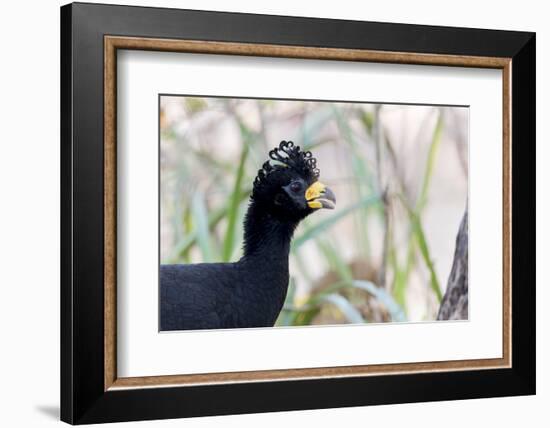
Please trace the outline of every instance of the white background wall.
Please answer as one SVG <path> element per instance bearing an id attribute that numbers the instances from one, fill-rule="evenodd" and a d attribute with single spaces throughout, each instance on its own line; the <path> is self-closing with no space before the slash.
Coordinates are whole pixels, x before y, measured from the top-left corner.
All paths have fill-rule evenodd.
<path id="1" fill-rule="evenodd" d="M 3 2 L 0 15 L 0 29 L 2 36 L 0 75 L 0 142 L 0 327 L 0 420 L 3 426 L 42 427 L 58 424 L 59 370 L 59 85 L 59 7 L 63 2 L 55 0 Z M 537 98 L 538 202 L 537 207 L 538 265 L 537 284 L 538 395 L 533 397 L 508 398 L 356 408 L 149 422 L 141 426 L 177 427 L 336 426 L 388 426 L 459 427 L 488 424 L 502 428 L 524 425 L 545 426 L 550 418 L 546 407 L 550 404 L 549 333 L 549 316 L 544 303 L 550 300 L 548 271 L 541 270 L 550 254 L 544 243 L 549 237 L 550 202 L 544 184 L 550 182 L 549 149 L 548 110 L 550 31 L 544 2 L 535 0 L 486 2 L 463 0 L 459 2 L 390 0 L 373 2 L 346 0 L 331 2 L 284 0 L 264 2 L 240 0 L 204 0 L 125 1 L 129 4 L 350 19 L 537 31 Z"/>

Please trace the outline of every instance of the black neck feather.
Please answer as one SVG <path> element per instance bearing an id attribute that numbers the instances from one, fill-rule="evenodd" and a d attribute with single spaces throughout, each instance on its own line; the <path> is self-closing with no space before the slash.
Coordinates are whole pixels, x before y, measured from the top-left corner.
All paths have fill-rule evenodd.
<path id="1" fill-rule="evenodd" d="M 258 257 L 262 258 L 266 257 L 269 260 L 288 260 L 291 239 L 298 222 L 281 221 L 274 217 L 256 202 L 252 200 L 249 206 L 244 223 L 244 252 L 243 259 L 247 260 Z"/>

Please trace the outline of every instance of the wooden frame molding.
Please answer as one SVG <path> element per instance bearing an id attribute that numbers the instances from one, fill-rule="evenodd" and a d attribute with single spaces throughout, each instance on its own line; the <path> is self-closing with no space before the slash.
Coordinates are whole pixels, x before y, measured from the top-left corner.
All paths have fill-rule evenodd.
<path id="1" fill-rule="evenodd" d="M 205 385 L 215 384 L 324 378 L 355 377 L 375 375 L 505 368 L 511 367 L 512 356 L 511 265 L 511 218 L 512 167 L 511 163 L 512 63 L 510 58 L 412 53 L 275 45 L 261 44 L 105 36 L 104 41 L 104 390 L 152 387 Z M 117 186 L 116 155 L 116 109 L 117 53 L 120 49 L 273 57 L 430 65 L 502 69 L 503 86 L 503 301 L 503 341 L 502 358 L 413 363 L 275 370 L 121 378 L 117 378 L 116 355 L 117 332 L 116 313 L 116 190 Z"/>

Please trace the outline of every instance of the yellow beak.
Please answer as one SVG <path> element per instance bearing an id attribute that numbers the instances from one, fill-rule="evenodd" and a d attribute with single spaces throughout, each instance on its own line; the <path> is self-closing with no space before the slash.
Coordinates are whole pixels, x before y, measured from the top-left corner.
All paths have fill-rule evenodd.
<path id="1" fill-rule="evenodd" d="M 313 209 L 319 209 L 323 208 L 330 209 L 335 209 L 336 200 L 335 196 L 331 189 L 327 188 L 322 182 L 317 181 L 307 188 L 305 195 L 309 207 Z"/>

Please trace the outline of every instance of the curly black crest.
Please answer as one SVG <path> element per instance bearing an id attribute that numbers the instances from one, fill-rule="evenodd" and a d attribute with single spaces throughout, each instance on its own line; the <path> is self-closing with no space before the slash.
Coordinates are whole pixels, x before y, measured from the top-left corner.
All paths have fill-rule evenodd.
<path id="1" fill-rule="evenodd" d="M 266 161 L 258 172 L 257 176 L 254 181 L 254 190 L 262 185 L 270 174 L 282 168 L 290 168 L 294 171 L 299 174 L 307 181 L 316 180 L 319 176 L 320 172 L 317 166 L 317 162 L 310 151 L 302 151 L 300 147 L 295 145 L 292 141 L 281 141 L 280 145 L 269 152 L 269 156 L 271 160 L 278 162 L 278 164 L 272 165 L 270 161 Z"/>

